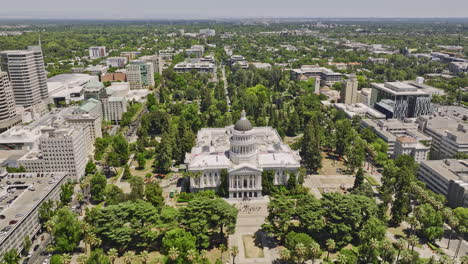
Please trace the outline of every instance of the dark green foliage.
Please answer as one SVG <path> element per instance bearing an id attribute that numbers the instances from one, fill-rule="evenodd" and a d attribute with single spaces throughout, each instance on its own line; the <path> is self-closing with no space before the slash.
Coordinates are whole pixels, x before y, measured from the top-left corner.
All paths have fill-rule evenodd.
<path id="1" fill-rule="evenodd" d="M 180 208 L 178 220 L 183 228 L 187 231 L 193 230 L 197 230 L 196 234 L 194 234 L 196 237 L 198 247 L 207 248 L 210 244 L 210 237 L 217 233 L 224 239 L 225 235 L 224 232 L 231 235 L 235 230 L 235 226 L 238 212 L 236 208 L 219 198 L 213 199 L 202 197 L 200 197 L 189 201 L 188 206 Z"/>
<path id="2" fill-rule="evenodd" d="M 297 233 L 293 231 L 291 231 L 286 235 L 285 240 L 285 247 L 293 251 L 295 248 L 297 244 L 301 243 L 305 246 L 308 247 L 313 244 L 316 241 L 308 235 L 304 233 Z"/>
<path id="3" fill-rule="evenodd" d="M 94 208 L 86 217 L 86 221 L 95 228 L 96 234 L 102 241 L 102 246 L 106 248 L 115 248 L 122 251 L 132 246 L 148 246 L 153 244 L 158 237 L 158 232 L 155 228 L 159 221 L 159 212 L 152 204 L 139 200 L 135 202 L 131 201 L 100 208 Z"/>
<path id="4" fill-rule="evenodd" d="M 87 164 L 85 170 L 85 176 L 87 175 L 91 175 L 95 173 L 97 169 L 96 165 L 91 159 Z"/>
<path id="5" fill-rule="evenodd" d="M 102 174 L 98 172 L 94 174 L 91 178 L 90 183 L 90 187 L 91 199 L 95 202 L 100 203 L 98 202 L 103 202 L 105 198 L 105 193 L 106 189 L 107 181 L 106 177 Z"/>
<path id="6" fill-rule="evenodd" d="M 130 184 L 131 190 L 129 195 L 129 199 L 133 201 L 140 199 L 143 199 L 145 194 L 144 187 L 144 182 L 142 178 L 140 177 L 135 176 L 130 179 Z"/>
<path id="7" fill-rule="evenodd" d="M 145 195 L 145 199 L 153 205 L 154 207 L 159 209 L 160 211 L 164 204 L 164 202 L 163 191 L 158 182 L 152 182 L 146 184 L 144 193 Z"/>
<path id="8" fill-rule="evenodd" d="M 122 190 L 117 186 L 113 184 L 109 184 L 106 186 L 105 195 L 105 201 L 107 205 L 114 205 L 119 203 L 123 201 L 124 199 L 124 194 Z"/>
<path id="9" fill-rule="evenodd" d="M 67 183 L 62 185 L 61 186 L 60 201 L 62 205 L 67 205 L 71 202 L 74 190 L 74 185 L 71 183 Z"/>
<path id="10" fill-rule="evenodd" d="M 16 249 L 12 249 L 8 251 L 4 254 L 2 261 L 2 264 L 19 264 L 21 258 L 20 258 L 19 254 L 18 254 Z"/>
<path id="11" fill-rule="evenodd" d="M 268 195 L 272 193 L 274 186 L 274 182 L 273 184 L 274 179 L 274 175 L 275 171 L 271 170 L 264 170 L 262 173 L 262 194 L 264 195 Z"/>
<path id="12" fill-rule="evenodd" d="M 131 179 L 133 176 L 131 174 L 130 169 L 128 165 L 126 165 L 124 166 L 124 170 L 123 174 L 122 179 L 127 180 Z"/>
<path id="13" fill-rule="evenodd" d="M 57 211 L 57 218 L 54 226 L 52 232 L 54 239 L 54 249 L 59 252 L 73 252 L 81 239 L 82 233 L 81 225 L 75 214 L 71 212 L 68 208 L 62 208 Z"/>
<path id="14" fill-rule="evenodd" d="M 359 168 L 356 174 L 354 183 L 353 188 L 354 189 L 359 189 L 362 185 L 364 182 L 364 170 L 361 168 Z"/>
<path id="15" fill-rule="evenodd" d="M 108 256 L 104 253 L 102 249 L 96 249 L 92 251 L 86 262 L 86 264 L 111 264 L 111 262 Z"/>
<path id="16" fill-rule="evenodd" d="M 219 186 L 217 191 L 217 195 L 221 197 L 228 197 L 229 180 L 228 177 L 229 177 L 228 172 L 226 169 L 222 169 L 220 173 L 220 182 L 221 180 L 220 186 Z"/>
<path id="17" fill-rule="evenodd" d="M 181 254 L 180 258 L 184 258 L 188 250 L 196 248 L 196 238 L 190 232 L 180 228 L 176 228 L 167 232 L 164 236 L 162 240 L 162 253 L 167 255 L 171 248 L 177 248 Z"/>

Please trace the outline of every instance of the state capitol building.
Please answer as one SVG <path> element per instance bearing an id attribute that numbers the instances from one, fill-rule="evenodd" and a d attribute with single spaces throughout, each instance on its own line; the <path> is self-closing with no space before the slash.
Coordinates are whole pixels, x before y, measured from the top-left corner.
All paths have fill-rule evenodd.
<path id="1" fill-rule="evenodd" d="M 300 157 L 298 152 L 291 149 L 288 145 L 283 143 L 276 129 L 269 127 L 253 127 L 251 123 L 246 117 L 244 110 L 240 119 L 233 125 L 222 128 L 203 128 L 198 132 L 195 146 L 186 156 L 187 171 L 198 172 L 199 176 L 190 178 L 190 191 L 217 189 L 221 182 L 220 174 L 223 169 L 228 170 L 228 184 L 229 198 L 262 197 L 262 171 L 274 170 L 275 174 L 273 184 L 278 185 L 286 185 L 290 172 L 296 173 L 300 167 Z"/>

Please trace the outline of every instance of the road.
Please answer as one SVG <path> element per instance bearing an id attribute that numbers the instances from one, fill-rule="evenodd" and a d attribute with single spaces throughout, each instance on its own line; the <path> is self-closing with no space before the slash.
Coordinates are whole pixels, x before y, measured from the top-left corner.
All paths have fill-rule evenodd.
<path id="1" fill-rule="evenodd" d="M 48 253 L 45 251 L 47 246 L 51 241 L 51 236 L 47 233 L 45 231 L 43 235 L 39 236 L 39 248 L 35 251 L 33 253 L 28 263 L 29 264 L 42 264 L 46 258 L 49 258 Z M 40 239 L 41 236 L 43 236 L 45 240 L 41 241 Z M 38 244 L 33 244 L 33 249 L 36 245 Z"/>
<path id="2" fill-rule="evenodd" d="M 232 111 L 231 110 L 231 101 L 229 97 L 228 86 L 228 84 L 225 72 L 225 65 L 222 65 L 221 70 L 222 74 L 222 78 L 224 86 L 225 91 L 226 99 L 228 106 L 228 112 Z"/>

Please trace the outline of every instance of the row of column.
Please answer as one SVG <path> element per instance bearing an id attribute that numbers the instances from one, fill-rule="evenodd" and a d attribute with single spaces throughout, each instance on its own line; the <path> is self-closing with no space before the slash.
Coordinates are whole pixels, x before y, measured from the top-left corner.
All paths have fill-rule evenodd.
<path id="1" fill-rule="evenodd" d="M 230 177 L 230 189 L 249 189 L 261 187 L 261 182 L 260 175 L 233 175 L 231 176 Z"/>

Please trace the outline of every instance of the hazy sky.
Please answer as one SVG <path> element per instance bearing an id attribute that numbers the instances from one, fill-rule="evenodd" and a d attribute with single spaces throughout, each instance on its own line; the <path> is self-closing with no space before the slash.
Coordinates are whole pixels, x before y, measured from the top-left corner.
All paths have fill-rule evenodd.
<path id="1" fill-rule="evenodd" d="M 227 17 L 468 17 L 468 0 L 0 0 L 0 17 L 37 17 L 60 18 L 104 18 L 108 19 L 117 18 L 216 18 Z"/>

